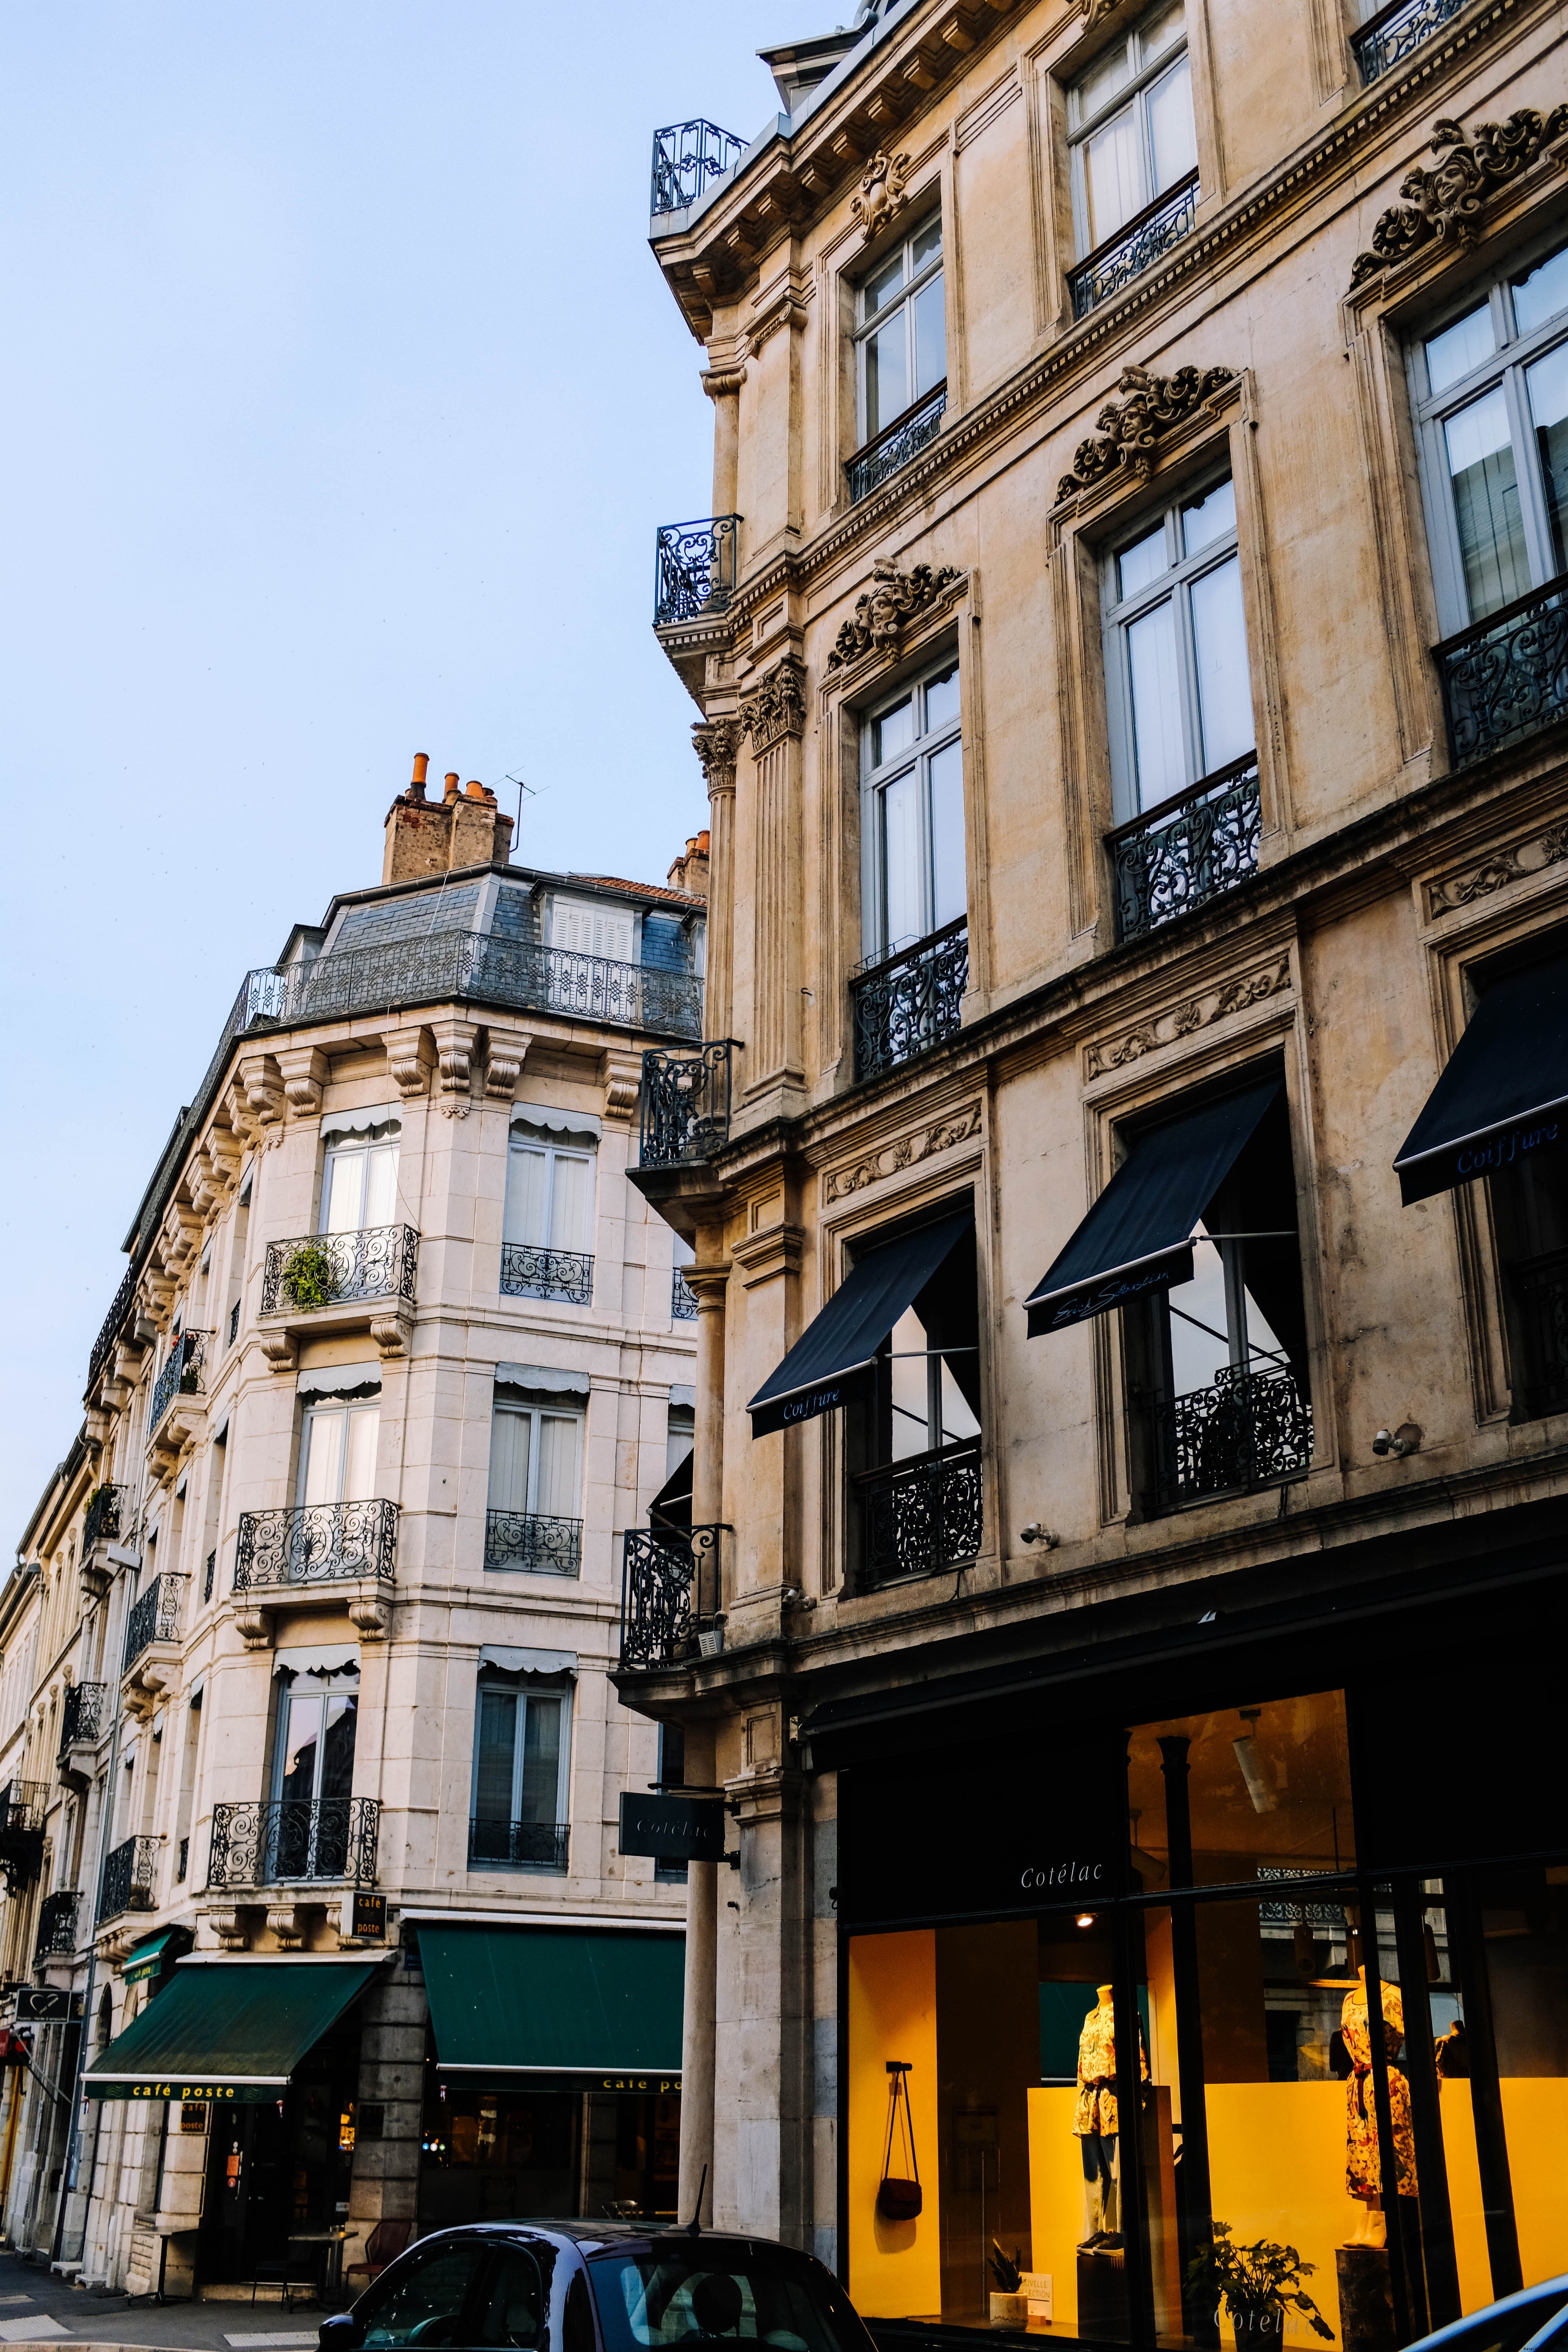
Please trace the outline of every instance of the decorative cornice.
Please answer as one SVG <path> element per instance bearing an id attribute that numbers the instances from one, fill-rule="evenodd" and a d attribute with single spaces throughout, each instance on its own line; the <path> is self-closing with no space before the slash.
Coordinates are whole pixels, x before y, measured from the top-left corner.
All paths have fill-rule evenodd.
<path id="1" fill-rule="evenodd" d="M 858 192 L 850 205 L 853 217 L 858 222 L 863 242 L 871 239 L 900 213 L 908 202 L 906 177 L 911 159 L 906 151 L 891 157 L 880 150 L 865 165 Z"/>
<path id="2" fill-rule="evenodd" d="M 1560 105 L 1544 118 L 1534 109 L 1518 109 L 1503 124 L 1479 122 L 1468 137 L 1458 121 L 1447 118 L 1436 121 L 1428 146 L 1442 159 L 1432 170 L 1414 166 L 1401 184 L 1401 195 L 1410 201 L 1385 210 L 1373 227 L 1371 250 L 1361 253 L 1353 264 L 1349 290 L 1355 293 L 1366 281 L 1430 242 L 1445 242 L 1461 249 L 1479 241 L 1483 210 L 1493 194 L 1532 164 L 1545 149 L 1568 134 L 1568 105 Z"/>
<path id="3" fill-rule="evenodd" d="M 1568 824 L 1560 822 L 1488 853 L 1479 862 L 1426 885 L 1428 919 L 1434 919 L 1484 898 L 1517 881 L 1533 877 L 1568 860 Z"/>
<path id="4" fill-rule="evenodd" d="M 893 650 L 905 623 L 934 600 L 960 574 L 952 565 L 934 571 L 929 563 L 919 563 L 908 573 L 900 572 L 891 559 L 881 558 L 873 566 L 873 587 L 857 599 L 852 617 L 841 625 L 826 666 L 829 671 L 849 665 L 872 649 Z"/>
<path id="5" fill-rule="evenodd" d="M 698 723 L 692 727 L 692 740 L 702 768 L 709 794 L 733 792 L 737 758 L 745 730 L 738 718 L 724 718 Z"/>
<path id="6" fill-rule="evenodd" d="M 1088 1044 L 1084 1055 L 1085 1077 L 1090 1080 L 1124 1066 L 1169 1044 L 1290 988 L 1291 979 L 1289 953 L 1277 953 L 1263 964 L 1244 971 L 1152 1014 L 1110 1038 Z"/>
<path id="7" fill-rule="evenodd" d="M 1079 445 L 1070 471 L 1058 481 L 1058 501 L 1068 499 L 1118 469 L 1128 471 L 1140 482 L 1150 475 L 1156 439 L 1193 415 L 1199 405 L 1236 380 L 1236 372 L 1224 366 L 1201 370 L 1188 365 L 1165 377 L 1139 365 L 1129 365 L 1120 374 L 1115 389 L 1126 397 L 1108 403 L 1097 418 L 1097 433 Z"/>
<path id="8" fill-rule="evenodd" d="M 884 1179 L 980 1136 L 983 1126 L 982 1104 L 977 1101 L 877 1148 L 856 1160 L 823 1173 L 822 1194 L 825 1205 L 854 1194 Z"/>
<path id="9" fill-rule="evenodd" d="M 785 737 L 803 734 L 805 716 L 805 668 L 798 657 L 787 653 L 740 701 L 740 725 L 750 739 L 753 756 L 759 757 Z"/>

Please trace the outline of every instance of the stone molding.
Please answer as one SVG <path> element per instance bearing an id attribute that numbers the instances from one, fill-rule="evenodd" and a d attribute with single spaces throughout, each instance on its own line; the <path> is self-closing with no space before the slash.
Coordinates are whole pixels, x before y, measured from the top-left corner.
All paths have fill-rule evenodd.
<path id="1" fill-rule="evenodd" d="M 911 160 L 908 151 L 890 156 L 880 149 L 864 166 L 858 190 L 851 204 L 852 216 L 858 224 L 863 243 L 870 240 L 897 217 L 908 203 L 907 178 Z"/>
<path id="2" fill-rule="evenodd" d="M 904 625 L 935 601 L 947 587 L 962 576 L 954 567 L 918 563 L 908 573 L 900 572 L 891 558 L 879 558 L 873 567 L 873 585 L 857 599 L 851 617 L 840 626 L 826 665 L 828 672 L 851 665 L 870 650 L 895 651 Z"/>
<path id="3" fill-rule="evenodd" d="M 1084 1048 L 1084 1069 L 1086 1080 L 1122 1068 L 1151 1053 L 1292 987 L 1289 952 L 1279 952 L 1263 964 L 1235 975 L 1156 1013 L 1109 1039 L 1092 1042 Z"/>
<path id="4" fill-rule="evenodd" d="M 1519 109 L 1503 123 L 1479 122 L 1468 135 L 1456 120 L 1443 117 L 1435 123 L 1428 147 L 1441 159 L 1432 169 L 1415 165 L 1401 184 L 1400 194 L 1410 201 L 1385 210 L 1374 226 L 1370 248 L 1355 258 L 1348 290 L 1353 295 L 1370 279 L 1430 242 L 1443 242 L 1461 250 L 1479 242 L 1485 205 L 1497 190 L 1520 175 L 1548 148 L 1568 137 L 1568 107 L 1565 103 L 1544 117 L 1531 108 Z"/>
<path id="5" fill-rule="evenodd" d="M 784 738 L 804 733 L 805 709 L 804 664 L 794 654 L 787 654 L 742 698 L 739 726 L 750 739 L 753 756 L 760 757 Z"/>
<path id="6" fill-rule="evenodd" d="M 1532 877 L 1568 859 L 1568 824 L 1559 822 L 1489 852 L 1475 865 L 1456 871 L 1426 885 L 1428 919 L 1434 919 L 1494 894 L 1516 881 Z"/>
<path id="7" fill-rule="evenodd" d="M 1236 381 L 1236 371 L 1224 367 L 1183 367 L 1168 376 L 1157 374 L 1140 365 L 1129 365 L 1118 378 L 1116 389 L 1124 398 L 1108 403 L 1097 419 L 1097 433 L 1078 445 L 1071 470 L 1059 479 L 1057 502 L 1060 503 L 1117 471 L 1128 473 L 1139 483 L 1148 479 L 1158 438 L 1194 415 L 1202 404 Z"/>
<path id="8" fill-rule="evenodd" d="M 746 730 L 740 718 L 723 718 L 697 723 L 692 729 L 692 738 L 710 796 L 721 792 L 733 793 L 737 758 Z"/>
<path id="9" fill-rule="evenodd" d="M 854 1160 L 825 1171 L 822 1181 L 822 1196 L 825 1206 L 852 1195 L 889 1176 L 982 1136 L 984 1108 L 978 1099 L 961 1109 L 876 1148 Z"/>

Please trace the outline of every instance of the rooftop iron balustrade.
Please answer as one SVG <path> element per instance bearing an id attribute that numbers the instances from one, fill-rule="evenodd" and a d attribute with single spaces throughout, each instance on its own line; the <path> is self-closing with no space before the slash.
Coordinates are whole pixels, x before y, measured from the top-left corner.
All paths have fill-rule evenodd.
<path id="1" fill-rule="evenodd" d="M 105 1483 L 98 1488 L 89 1502 L 83 1522 L 81 1547 L 84 1554 L 99 1539 L 115 1540 L 121 1535 L 122 1520 L 128 1520 L 131 1494 L 128 1486 Z"/>
<path id="2" fill-rule="evenodd" d="M 1363 84 L 1369 84 L 1395 68 L 1457 15 L 1467 0 L 1392 0 L 1394 4 L 1380 10 L 1352 35 L 1352 47 Z"/>
<path id="3" fill-rule="evenodd" d="M 62 1890 L 45 1895 L 40 1906 L 34 1958 L 36 1965 L 49 1958 L 73 1957 L 78 1946 L 77 1924 L 81 1897 L 79 1891 Z"/>
<path id="4" fill-rule="evenodd" d="M 75 1746 L 95 1745 L 109 1728 L 108 1685 L 101 1682 L 76 1684 L 66 1690 L 62 1714 L 59 1751 L 62 1755 Z"/>
<path id="5" fill-rule="evenodd" d="M 732 1054 L 740 1050 L 735 1040 L 717 1040 L 690 1054 L 654 1048 L 644 1052 L 642 1061 L 639 1165 L 646 1167 L 702 1163 L 727 1141 L 731 1117 Z"/>
<path id="6" fill-rule="evenodd" d="M 132 1836 L 105 1856 L 97 1916 L 99 1925 L 129 1910 L 148 1910 L 153 1906 L 154 1865 L 159 1841 L 152 1836 Z"/>
<path id="7" fill-rule="evenodd" d="M 166 1572 L 155 1577 L 132 1607 L 128 1616 L 122 1672 L 128 1672 L 138 1658 L 153 1643 L 173 1642 L 177 1636 L 184 1588 L 188 1580 L 184 1574 Z"/>
<path id="8" fill-rule="evenodd" d="M 500 1288 L 502 1295 L 552 1299 L 587 1307 L 592 1302 L 594 1255 L 590 1254 L 552 1249 L 530 1244 L 502 1243 Z"/>
<path id="9" fill-rule="evenodd" d="M 577 1577 L 581 1568 L 582 1519 L 491 1508 L 487 1510 L 484 1559 L 485 1568 Z"/>
<path id="10" fill-rule="evenodd" d="M 365 1887 L 375 1883 L 380 1801 L 374 1798 L 219 1802 L 214 1805 L 207 1885 L 217 1888 L 252 1887 L 292 1881 L 337 1880 Z"/>
<path id="11" fill-rule="evenodd" d="M 1288 1366 L 1259 1370 L 1226 1365 L 1217 1370 L 1214 1385 L 1172 1398 L 1157 1395 L 1153 1401 L 1159 1502 L 1165 1510 L 1195 1501 L 1275 1486 L 1304 1475 L 1310 1467 L 1312 1447 L 1312 1411 Z"/>
<path id="12" fill-rule="evenodd" d="M 1121 940 L 1142 936 L 1226 892 L 1257 870 L 1260 826 L 1260 802 L 1257 755 L 1254 751 L 1151 811 L 1113 830 L 1106 838 L 1114 867 L 1117 937 Z"/>
<path id="13" fill-rule="evenodd" d="M 939 1573 L 976 1557 L 982 1546 L 984 1524 L 980 1442 L 973 1439 L 855 1475 L 851 1485 L 859 1516 L 856 1586 L 863 1591 L 904 1578 Z"/>
<path id="14" fill-rule="evenodd" d="M 1068 273 L 1068 287 L 1075 320 L 1081 320 L 1120 293 L 1161 257 L 1189 235 L 1194 224 L 1199 191 L 1196 168 L 1184 179 L 1164 192 Z"/>
<path id="15" fill-rule="evenodd" d="M 656 541 L 655 627 L 669 626 L 724 611 L 732 597 L 737 582 L 739 515 L 732 514 L 657 528 Z"/>
<path id="16" fill-rule="evenodd" d="M 156 1433 L 175 1396 L 204 1393 L 205 1387 L 205 1344 L 209 1334 L 203 1330 L 188 1329 L 176 1335 L 168 1358 L 153 1387 L 147 1426 L 149 1440 Z"/>
<path id="17" fill-rule="evenodd" d="M 513 1865 L 564 1873 L 568 1867 L 569 1825 L 472 1817 L 469 1823 L 468 1859 L 470 1866 Z"/>
<path id="18" fill-rule="evenodd" d="M 966 919 L 962 918 L 925 938 L 868 959 L 849 977 L 856 1079 L 872 1078 L 931 1049 L 959 1031 L 962 1000 L 968 984 L 969 960 Z"/>
<path id="19" fill-rule="evenodd" d="M 302 1313 L 342 1304 L 395 1297 L 414 1301 L 420 1235 L 408 1225 L 396 1225 L 324 1233 L 269 1243 L 265 1258 L 261 1307 L 264 1316 L 282 1308 Z"/>
<path id="20" fill-rule="evenodd" d="M 624 1541 L 620 1667 L 657 1671 L 686 1663 L 698 1654 L 700 1634 L 718 1620 L 721 1605 L 721 1524 L 703 1524 L 687 1530 L 669 1527 L 626 1530 Z"/>
<path id="21" fill-rule="evenodd" d="M 849 503 L 858 503 L 902 469 L 940 431 L 946 405 L 948 386 L 945 380 L 895 419 L 845 463 Z"/>
<path id="22" fill-rule="evenodd" d="M 650 217 L 686 209 L 745 153 L 747 142 L 705 120 L 698 119 L 656 131 L 654 134 L 650 194 Z"/>
<path id="23" fill-rule="evenodd" d="M 1514 1372 L 1515 1418 L 1534 1418 L 1568 1409 L 1568 1249 L 1542 1255 L 1512 1267 L 1509 1276 L 1518 1321 L 1519 1358 Z"/>
<path id="24" fill-rule="evenodd" d="M 697 1320 L 700 1314 L 700 1303 L 696 1293 L 687 1280 L 681 1267 L 676 1266 L 672 1271 L 671 1301 L 671 1320 Z"/>
<path id="25" fill-rule="evenodd" d="M 1456 768 L 1467 765 L 1522 739 L 1568 715 L 1568 574 L 1563 574 L 1434 648 L 1440 676 L 1451 755 Z"/>
<path id="26" fill-rule="evenodd" d="M 393 1580 L 399 1507 L 388 1499 L 370 1499 L 244 1512 L 239 1517 L 233 1590 L 237 1594 L 266 1584 L 311 1585 L 374 1577 L 385 1582 Z"/>

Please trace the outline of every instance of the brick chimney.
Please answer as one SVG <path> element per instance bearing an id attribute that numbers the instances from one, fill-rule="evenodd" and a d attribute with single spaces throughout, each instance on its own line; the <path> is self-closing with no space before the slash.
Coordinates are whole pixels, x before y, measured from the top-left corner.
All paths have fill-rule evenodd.
<path id="1" fill-rule="evenodd" d="M 394 803 L 386 816 L 383 884 L 404 882 L 460 867 L 508 863 L 513 820 L 500 811 L 495 793 L 475 781 L 461 793 L 457 772 L 446 775 L 444 800 L 435 803 L 427 795 L 428 754 L 415 755 L 411 784 Z"/>
<path id="2" fill-rule="evenodd" d="M 669 887 L 706 899 L 709 892 L 710 850 L 710 832 L 705 828 L 700 835 L 688 838 L 684 850 L 671 864 L 667 873 Z"/>

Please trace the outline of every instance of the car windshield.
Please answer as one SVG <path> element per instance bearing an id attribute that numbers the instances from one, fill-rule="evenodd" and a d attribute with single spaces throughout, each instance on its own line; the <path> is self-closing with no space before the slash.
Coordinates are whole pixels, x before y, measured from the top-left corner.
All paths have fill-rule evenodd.
<path id="1" fill-rule="evenodd" d="M 682 2239 L 664 2241 L 595 2256 L 587 2265 L 607 2352 L 645 2352 L 645 2347 L 674 2347 L 716 2337 L 776 2347 L 776 2352 L 871 2352 L 870 2340 L 831 2274 L 807 2257 L 769 2244 Z"/>

